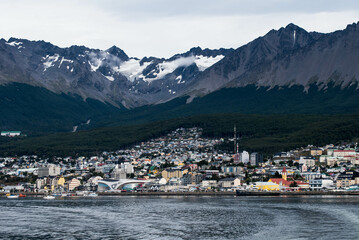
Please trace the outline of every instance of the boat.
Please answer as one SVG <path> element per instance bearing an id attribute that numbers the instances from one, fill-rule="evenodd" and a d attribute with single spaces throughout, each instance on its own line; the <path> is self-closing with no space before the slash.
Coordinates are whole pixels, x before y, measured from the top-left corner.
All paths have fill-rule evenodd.
<path id="1" fill-rule="evenodd" d="M 48 200 L 54 200 L 55 198 L 55 196 L 48 195 L 48 196 L 43 197 L 43 199 Z"/>
<path id="2" fill-rule="evenodd" d="M 24 194 L 19 194 L 19 197 L 24 198 L 22 197 L 26 197 L 26 195 Z"/>
<path id="3" fill-rule="evenodd" d="M 237 190 L 236 193 L 237 196 L 278 196 L 281 194 L 278 192 L 265 192 L 253 191 L 249 191 Z"/>
<path id="4" fill-rule="evenodd" d="M 6 197 L 9 199 L 15 199 L 19 198 L 19 195 L 11 195 L 13 194 L 9 195 Z"/>
<path id="5" fill-rule="evenodd" d="M 96 197 L 99 195 L 97 193 L 93 192 L 91 193 L 90 194 L 89 192 L 88 197 Z"/>

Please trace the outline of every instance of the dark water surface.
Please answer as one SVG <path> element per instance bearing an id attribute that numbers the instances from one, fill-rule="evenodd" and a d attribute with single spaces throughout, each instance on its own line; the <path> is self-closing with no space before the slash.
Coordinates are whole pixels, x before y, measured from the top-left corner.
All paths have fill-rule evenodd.
<path id="1" fill-rule="evenodd" d="M 40 198 L 10 199 L 0 196 L 0 238 L 5 239 L 359 239 L 359 196 L 322 196 L 288 197 L 199 197 L 192 196 L 186 197 L 132 197 L 125 197 L 111 197 L 83 198 L 60 200 L 44 200 Z"/>

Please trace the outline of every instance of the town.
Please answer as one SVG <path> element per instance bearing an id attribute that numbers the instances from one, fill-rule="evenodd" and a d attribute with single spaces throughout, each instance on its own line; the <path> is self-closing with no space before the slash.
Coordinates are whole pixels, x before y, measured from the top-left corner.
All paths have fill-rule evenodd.
<path id="1" fill-rule="evenodd" d="M 244 151 L 238 152 L 236 133 L 233 138 L 226 140 L 233 143 L 234 148 L 233 152 L 225 152 L 218 148 L 226 139 L 207 139 L 201 137 L 202 129 L 198 128 L 180 128 L 164 136 L 134 145 L 130 148 L 119 150 L 115 152 L 103 152 L 97 156 L 85 157 L 55 157 L 43 159 L 37 156 L 6 157 L 0 158 L 0 193 L 13 193 L 20 192 L 50 194 L 75 194 L 82 195 L 93 192 L 104 193 L 145 192 L 223 192 L 248 191 L 266 192 L 279 191 L 291 192 L 310 191 L 352 191 L 359 190 L 359 154 L 356 143 L 344 144 L 339 146 L 329 145 L 320 147 L 309 146 L 264 157 L 261 153 Z"/>

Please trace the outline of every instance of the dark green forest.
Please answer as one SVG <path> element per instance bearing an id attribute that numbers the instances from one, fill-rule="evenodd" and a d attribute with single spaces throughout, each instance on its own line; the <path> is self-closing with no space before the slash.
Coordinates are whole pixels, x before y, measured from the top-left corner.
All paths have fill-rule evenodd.
<path id="1" fill-rule="evenodd" d="M 240 148 L 250 151 L 259 151 L 265 153 L 271 153 L 291 149 L 309 144 L 320 145 L 355 140 L 359 135 L 359 114 L 353 114 L 359 112 L 359 93 L 356 89 L 356 85 L 342 89 L 338 86 L 330 85 L 326 89 L 316 86 L 312 86 L 307 93 L 299 86 L 272 89 L 249 86 L 241 88 L 226 88 L 202 97 L 195 98 L 191 103 L 186 104 L 187 97 L 177 98 L 166 103 L 141 107 L 132 109 L 119 108 L 90 99 L 84 100 L 78 96 L 74 96 L 63 94 L 56 94 L 42 88 L 21 84 L 11 84 L 0 87 L 0 123 L 1 130 L 20 130 L 28 136 L 11 139 L 0 137 L 0 155 L 28 154 L 65 156 L 78 154 L 88 155 L 103 151 L 113 151 L 164 134 L 179 127 L 203 127 L 205 137 L 227 138 L 232 136 L 235 123 L 241 138 L 240 143 Z M 80 125 L 78 133 L 71 133 L 73 125 Z M 87 119 L 91 119 L 91 125 L 83 124 Z M 230 148 L 223 144 L 222 148 Z"/>
<path id="2" fill-rule="evenodd" d="M 254 115 L 232 114 L 212 114 L 191 117 L 174 119 L 142 124 L 100 128 L 72 133 L 58 133 L 45 136 L 7 139 L 2 138 L 0 145 L 0 155 L 29 154 L 36 154 L 42 156 L 61 156 L 90 155 L 105 151 L 117 150 L 164 134 L 179 127 L 202 127 L 204 137 L 227 138 L 233 136 L 233 127 L 235 123 L 240 137 L 240 148 L 250 151 L 257 151 L 269 154 L 279 151 L 286 150 L 311 144 L 320 145 L 355 140 L 359 134 L 359 115 L 345 115 L 341 116 L 327 115 Z"/>

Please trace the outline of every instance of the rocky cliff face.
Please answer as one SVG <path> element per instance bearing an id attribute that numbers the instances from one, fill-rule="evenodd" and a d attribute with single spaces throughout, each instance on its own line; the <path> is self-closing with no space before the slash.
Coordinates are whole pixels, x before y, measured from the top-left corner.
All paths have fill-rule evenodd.
<path id="1" fill-rule="evenodd" d="M 313 84 L 319 86 L 319 90 L 324 89 L 331 83 L 345 87 L 357 83 L 359 74 L 359 28 L 358 24 L 349 25 L 345 30 L 335 32 L 328 34 L 310 33 L 295 25 L 289 24 L 288 26 L 277 31 L 272 30 L 266 35 L 255 40 L 248 44 L 237 49 L 230 55 L 210 68 L 196 79 L 188 92 L 192 97 L 205 95 L 209 93 L 225 87 L 244 87 L 248 85 L 254 85 L 258 87 L 269 87 L 294 86 L 292 85 L 304 86 L 306 91 Z"/>
<path id="2" fill-rule="evenodd" d="M 12 38 L 7 41 L 3 39 L 0 40 L 0 84 L 18 82 L 43 87 L 56 93 L 74 94 L 81 95 L 84 99 L 89 98 L 111 103 L 116 106 L 122 105 L 129 108 L 165 101 L 174 98 L 184 91 L 187 85 L 200 73 L 233 51 L 232 49 L 224 49 L 214 50 L 194 48 L 183 54 L 178 54 L 169 59 L 163 59 L 152 57 L 140 59 L 128 57 L 124 51 L 114 46 L 105 51 L 78 46 L 73 46 L 69 48 L 60 48 L 42 41 L 37 42 Z"/>

